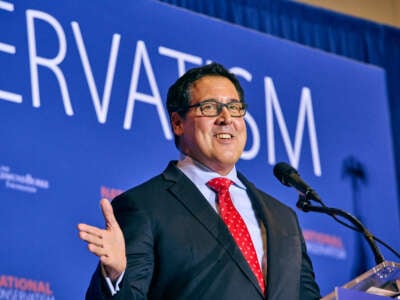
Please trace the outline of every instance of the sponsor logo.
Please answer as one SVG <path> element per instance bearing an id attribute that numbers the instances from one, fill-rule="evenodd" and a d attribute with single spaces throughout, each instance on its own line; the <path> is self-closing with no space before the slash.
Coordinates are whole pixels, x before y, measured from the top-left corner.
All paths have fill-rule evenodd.
<path id="1" fill-rule="evenodd" d="M 49 181 L 41 178 L 38 178 L 29 173 L 21 174 L 13 172 L 9 166 L 0 165 L 0 182 L 4 180 L 5 188 L 12 189 L 28 193 L 37 193 L 39 189 L 49 189 L 50 185 Z"/>
<path id="2" fill-rule="evenodd" d="M 311 254 L 322 256 L 326 256 L 342 260 L 346 259 L 347 255 L 342 239 L 340 237 L 324 233 L 311 230 L 303 230 L 303 235 L 307 245 L 307 251 Z"/>
<path id="3" fill-rule="evenodd" d="M 49 282 L 45 281 L 31 279 L 13 276 L 12 275 L 0 274 L 0 300 L 18 299 L 21 300 L 56 300 L 51 289 Z"/>
<path id="4" fill-rule="evenodd" d="M 117 189 L 105 186 L 101 186 L 100 189 L 100 194 L 101 198 L 105 198 L 111 200 L 123 192 L 123 190 L 119 189 Z"/>

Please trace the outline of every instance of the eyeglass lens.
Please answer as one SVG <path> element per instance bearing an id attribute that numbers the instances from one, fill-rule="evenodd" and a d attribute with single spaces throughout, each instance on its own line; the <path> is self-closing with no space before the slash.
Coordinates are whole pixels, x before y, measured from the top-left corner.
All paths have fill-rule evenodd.
<path id="1" fill-rule="evenodd" d="M 234 101 L 229 103 L 222 103 L 215 101 L 206 101 L 198 103 L 201 111 L 203 115 L 208 116 L 215 116 L 219 115 L 222 111 L 223 107 L 226 107 L 231 115 L 231 116 L 235 117 L 239 117 L 244 115 L 246 111 L 246 110 L 245 106 L 243 102 Z"/>

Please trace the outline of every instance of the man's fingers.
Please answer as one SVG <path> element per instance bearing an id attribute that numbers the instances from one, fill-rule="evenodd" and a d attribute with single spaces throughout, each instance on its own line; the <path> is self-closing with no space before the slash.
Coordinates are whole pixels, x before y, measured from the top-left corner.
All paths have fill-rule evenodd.
<path id="1" fill-rule="evenodd" d="M 112 206 L 110 202 L 106 199 L 102 199 L 100 202 L 101 209 L 106 223 L 107 228 L 112 227 L 118 226 L 118 224 L 116 220 L 114 215 Z"/>
<path id="2" fill-rule="evenodd" d="M 84 231 L 80 231 L 79 233 L 79 237 L 84 241 L 88 243 L 93 244 L 97 246 L 102 247 L 103 245 L 103 240 L 102 236 L 93 235 Z"/>
<path id="3" fill-rule="evenodd" d="M 98 245 L 90 244 L 89 242 L 88 246 L 88 250 L 92 253 L 99 257 L 106 256 L 106 250 L 102 247 L 96 246 Z"/>
<path id="4" fill-rule="evenodd" d="M 114 215 L 111 203 L 106 199 L 102 199 L 100 203 L 101 208 L 106 224 L 106 229 L 101 229 L 97 227 L 82 223 L 77 225 L 80 239 L 87 243 L 87 247 L 90 252 L 99 257 L 107 273 L 110 278 L 116 278 L 125 270 L 126 266 L 125 245 L 123 235 Z"/>
<path id="5" fill-rule="evenodd" d="M 81 222 L 78 226 L 79 232 L 84 232 L 94 235 L 101 237 L 102 233 L 103 230 L 97 227 L 89 225 L 82 223 Z"/>

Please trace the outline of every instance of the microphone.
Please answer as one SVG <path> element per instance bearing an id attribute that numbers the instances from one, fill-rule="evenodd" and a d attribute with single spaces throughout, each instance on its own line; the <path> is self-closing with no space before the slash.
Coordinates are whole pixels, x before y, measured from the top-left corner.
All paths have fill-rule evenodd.
<path id="1" fill-rule="evenodd" d="M 357 229 L 349 227 L 362 233 L 367 241 L 374 255 L 376 264 L 383 263 L 384 259 L 380 251 L 375 242 L 375 238 L 357 218 L 342 210 L 335 208 L 327 207 L 317 193 L 301 179 L 296 169 L 284 162 L 280 162 L 275 165 L 273 171 L 275 176 L 283 185 L 295 188 L 300 194 L 299 199 L 296 206 L 305 212 L 313 211 L 314 212 L 324 213 L 330 215 L 337 221 L 343 225 L 350 227 L 335 217 L 340 216 L 345 218 L 355 225 Z M 316 200 L 321 206 L 315 206 L 311 205 L 309 200 Z"/>
<path id="2" fill-rule="evenodd" d="M 280 162 L 275 165 L 273 172 L 276 178 L 283 184 L 290 187 L 294 187 L 297 191 L 305 197 L 310 200 L 314 200 L 321 203 L 322 201 L 319 195 L 307 184 L 302 180 L 297 170 L 288 164 L 284 162 Z"/>

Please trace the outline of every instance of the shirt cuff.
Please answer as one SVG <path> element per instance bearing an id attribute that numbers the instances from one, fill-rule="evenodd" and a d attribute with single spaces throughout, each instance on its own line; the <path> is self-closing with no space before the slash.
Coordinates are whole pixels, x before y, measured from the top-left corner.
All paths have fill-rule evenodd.
<path id="1" fill-rule="evenodd" d="M 109 278 L 102 264 L 101 265 L 101 272 L 106 282 L 112 296 L 113 296 L 120 290 L 119 285 L 123 278 L 125 271 L 118 277 L 115 283 L 113 283 L 110 277 Z"/>

